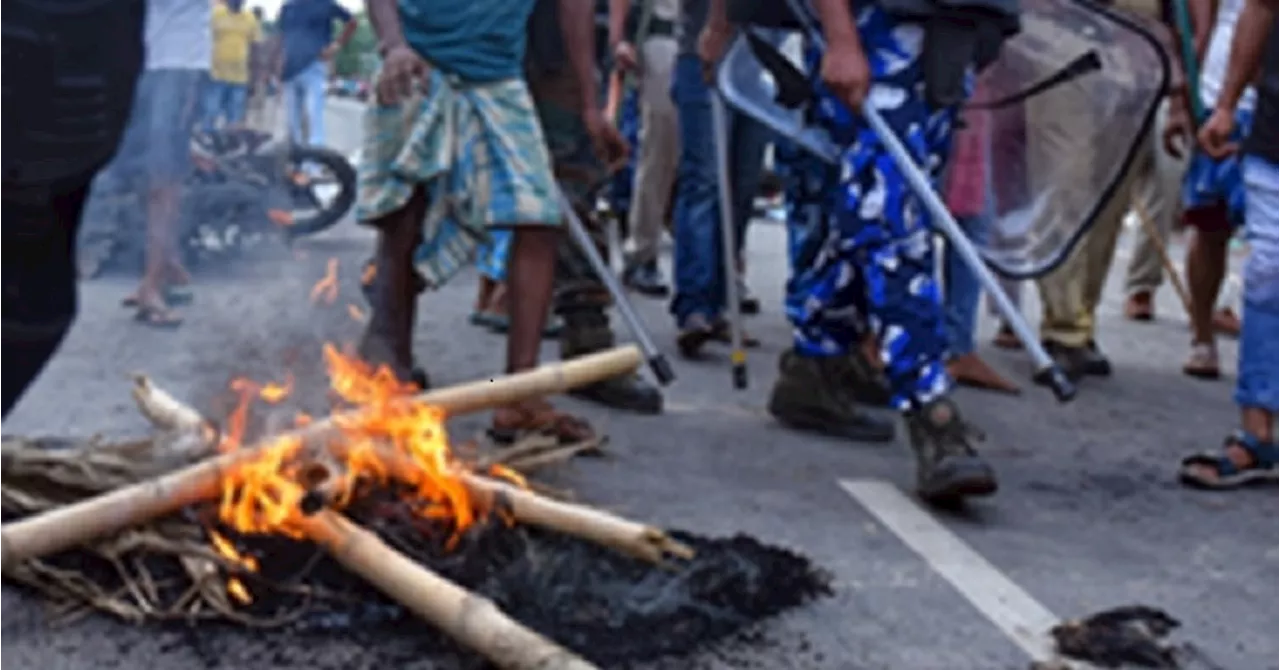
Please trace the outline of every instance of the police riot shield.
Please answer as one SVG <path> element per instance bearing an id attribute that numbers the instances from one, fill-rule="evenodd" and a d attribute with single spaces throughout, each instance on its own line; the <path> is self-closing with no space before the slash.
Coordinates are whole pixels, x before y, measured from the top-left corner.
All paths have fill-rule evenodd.
<path id="1" fill-rule="evenodd" d="M 1119 13 L 1086 0 L 1021 0 L 1022 30 L 1005 42 L 999 58 L 979 75 L 975 88 L 980 93 L 965 106 L 965 116 L 985 115 L 990 210 L 994 220 L 988 237 L 978 248 L 989 267 L 1010 278 L 1034 278 L 1049 272 L 1065 259 L 1111 197 L 1115 196 L 1138 153 L 1151 147 L 1150 127 L 1169 80 L 1169 62 L 1155 36 L 1155 28 L 1141 19 Z M 758 120 L 815 154 L 833 161 L 840 151 L 820 129 L 805 124 L 803 89 L 807 79 L 796 33 L 775 49 L 774 29 L 749 28 L 729 49 L 718 73 L 717 86 L 730 106 Z M 799 23 L 813 22 L 812 16 L 804 16 Z"/>

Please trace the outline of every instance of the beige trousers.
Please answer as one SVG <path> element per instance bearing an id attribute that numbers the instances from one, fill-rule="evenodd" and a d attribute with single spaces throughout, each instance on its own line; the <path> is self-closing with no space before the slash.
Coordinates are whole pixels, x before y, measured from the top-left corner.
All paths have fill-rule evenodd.
<path id="1" fill-rule="evenodd" d="M 679 133 L 677 112 L 670 94 L 678 49 L 678 42 L 671 36 L 654 36 L 646 39 L 641 47 L 640 110 L 641 130 L 638 145 L 637 167 L 629 216 L 629 262 L 646 263 L 656 260 L 678 165 L 679 151 Z"/>
<path id="2" fill-rule="evenodd" d="M 1135 197 L 1139 197 L 1153 219 L 1169 228 L 1176 211 L 1176 183 L 1180 178 L 1179 163 L 1165 152 L 1160 139 L 1165 115 L 1163 107 L 1144 144 L 1148 149 L 1140 152 L 1092 226 L 1066 262 L 1037 282 L 1044 310 L 1041 326 L 1041 338 L 1068 346 L 1084 346 L 1093 340 L 1098 308 L 1116 250 L 1116 241 Z M 1139 281 L 1150 281 L 1152 257 L 1137 261 Z M 1160 276 L 1160 256 L 1156 255 L 1155 242 L 1146 239 L 1146 254 L 1153 256 L 1157 284 Z"/>

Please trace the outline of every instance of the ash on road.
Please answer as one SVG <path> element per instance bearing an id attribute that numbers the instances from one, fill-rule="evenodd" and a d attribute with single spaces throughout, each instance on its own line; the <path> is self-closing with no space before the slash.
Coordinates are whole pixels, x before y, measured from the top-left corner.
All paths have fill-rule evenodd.
<path id="1" fill-rule="evenodd" d="M 835 595 L 786 614 L 765 628 L 768 637 L 789 643 L 724 650 L 696 661 L 705 667 L 961 670 L 1022 669 L 1046 627 L 1030 613 L 1070 618 L 1129 603 L 1160 607 L 1183 622 L 1183 634 L 1225 669 L 1277 668 L 1277 501 L 1274 489 L 1216 494 L 1186 490 L 1176 483 L 1176 462 L 1190 451 L 1216 447 L 1235 419 L 1230 380 L 1206 382 L 1187 379 L 1178 370 L 1187 345 L 1186 318 L 1169 290 L 1162 291 L 1154 324 L 1125 322 L 1119 283 L 1128 243 L 1125 239 L 1106 303 L 1100 308 L 1100 343 L 1116 365 L 1112 379 L 1087 379 L 1076 402 L 1062 407 L 1029 383 L 1030 364 L 1021 355 L 983 349 L 989 359 L 1026 384 L 1021 398 L 959 392 L 964 411 L 989 435 L 983 448 L 1001 474 L 1001 494 L 959 515 L 929 515 L 931 526 L 893 523 L 920 511 L 913 506 L 867 507 L 870 497 L 854 498 L 839 480 L 855 480 L 909 492 L 913 471 L 906 445 L 867 446 L 797 434 L 774 424 L 762 407 L 790 332 L 780 312 L 786 246 L 781 227 L 761 223 L 750 234 L 751 281 L 766 306 L 751 328 L 766 344 L 750 354 L 750 390 L 732 391 L 727 358 L 680 365 L 662 417 L 633 416 L 561 399 L 610 435 L 613 458 L 582 460 L 559 477 L 583 499 L 662 525 L 718 537 L 747 532 L 763 541 L 793 548 L 832 573 Z M 323 366 L 314 354 L 320 341 L 353 341 L 361 330 L 344 305 L 361 305 L 357 277 L 372 241 L 367 232 L 347 224 L 288 253 L 198 277 L 198 294 L 180 331 L 162 332 L 140 328 L 118 304 L 132 286 L 116 279 L 88 282 L 82 288 L 83 313 L 62 351 L 3 428 L 13 434 L 137 433 L 145 430 L 129 399 L 127 373 L 140 370 L 215 416 L 224 384 L 236 373 L 275 378 L 288 367 L 323 405 Z M 58 630 L 45 626 L 41 602 L 4 587 L 2 632 L 11 635 L 0 661 L 14 669 L 77 670 L 118 667 L 184 670 L 200 663 L 189 638 L 201 631 L 159 631 L 94 617 Z M 499 372 L 504 340 L 467 324 L 475 283 L 468 274 L 422 301 L 417 351 L 439 385 Z M 341 634 L 304 643 L 269 636 L 221 650 L 230 668 L 386 667 L 362 652 L 362 645 Z M 341 293 L 333 306 L 312 306 L 305 297 L 332 257 L 338 259 Z M 679 361 L 665 304 L 636 298 L 642 312 L 671 359 Z M 331 109 L 335 145 L 353 151 L 359 124 L 354 109 Z M 455 440 L 483 429 L 487 416 L 453 421 Z M 967 548 L 966 560 L 929 552 L 955 545 Z M 695 661 L 680 659 L 659 666 L 686 669 Z M 997 613 L 992 601 L 1025 603 Z M 407 658 L 401 668 L 427 668 L 428 663 Z M 1234 361 L 1234 343 L 1223 346 L 1224 361 Z M 985 323 L 979 336 L 988 340 L 993 324 Z"/>

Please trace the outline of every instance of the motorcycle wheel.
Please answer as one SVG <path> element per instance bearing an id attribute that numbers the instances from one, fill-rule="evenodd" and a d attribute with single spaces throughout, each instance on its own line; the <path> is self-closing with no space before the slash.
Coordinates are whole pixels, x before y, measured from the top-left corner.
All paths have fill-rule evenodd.
<path id="1" fill-rule="evenodd" d="M 286 235 L 290 239 L 312 235 L 332 227 L 342 219 L 355 203 L 357 175 L 354 166 L 340 153 L 334 150 L 322 147 L 306 146 L 295 146 L 290 149 L 289 158 L 290 167 L 296 170 L 307 164 L 317 164 L 331 175 L 337 183 L 338 191 L 328 202 L 307 216 L 295 217 L 292 222 L 286 229 Z"/>

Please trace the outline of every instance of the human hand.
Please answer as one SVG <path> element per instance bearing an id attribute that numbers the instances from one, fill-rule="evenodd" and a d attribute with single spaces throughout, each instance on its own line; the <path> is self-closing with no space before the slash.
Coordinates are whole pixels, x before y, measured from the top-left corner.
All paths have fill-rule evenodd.
<path id="1" fill-rule="evenodd" d="M 733 28 L 730 24 L 717 22 L 709 22 L 699 34 L 696 46 L 696 52 L 702 64 L 703 77 L 709 83 L 714 77 L 714 69 L 724 54 L 734 34 Z"/>
<path id="2" fill-rule="evenodd" d="M 629 153 L 629 148 L 626 141 L 613 124 L 606 120 L 599 109 L 592 107 L 583 112 L 583 121 L 586 131 L 592 142 L 593 148 L 598 159 L 605 164 L 609 172 L 615 171 L 625 163 Z"/>
<path id="3" fill-rule="evenodd" d="M 614 47 L 613 52 L 614 68 L 624 72 L 635 72 L 638 68 L 638 56 L 635 47 L 629 42 L 624 40 L 618 42 Z"/>
<path id="4" fill-rule="evenodd" d="M 1216 159 L 1221 159 L 1236 153 L 1239 147 L 1236 143 L 1229 141 L 1236 125 L 1233 110 L 1217 108 L 1201 127 L 1197 135 L 1199 145 L 1208 155 Z"/>
<path id="5" fill-rule="evenodd" d="M 321 61 L 331 61 L 338 51 L 339 49 L 338 45 L 334 43 L 330 43 L 323 48 L 320 54 Z"/>
<path id="6" fill-rule="evenodd" d="M 1184 157 L 1188 144 L 1192 139 L 1194 128 L 1190 116 L 1185 96 L 1173 95 L 1169 96 L 1168 114 L 1162 134 L 1163 147 L 1170 156 L 1180 159 Z"/>
<path id="7" fill-rule="evenodd" d="M 384 55 L 383 66 L 375 84 L 375 94 L 378 103 L 382 105 L 395 105 L 412 95 L 415 87 L 430 73 L 430 67 L 413 49 L 406 45 L 399 45 L 388 49 Z"/>
<path id="8" fill-rule="evenodd" d="M 821 67 L 821 76 L 823 81 L 839 99 L 855 111 L 859 110 L 867 97 L 871 82 L 870 68 L 860 44 L 853 43 L 834 43 L 829 46 L 822 60 Z"/>

